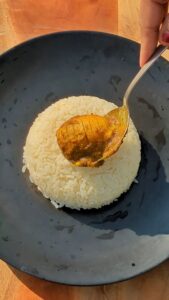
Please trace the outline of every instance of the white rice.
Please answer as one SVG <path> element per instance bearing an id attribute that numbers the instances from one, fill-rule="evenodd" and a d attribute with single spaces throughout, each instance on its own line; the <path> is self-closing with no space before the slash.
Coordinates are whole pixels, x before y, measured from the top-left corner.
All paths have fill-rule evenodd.
<path id="1" fill-rule="evenodd" d="M 98 98 L 89 96 L 80 96 L 78 97 L 71 97 L 58 101 L 50 106 L 38 115 L 29 131 L 24 149 L 23 160 L 23 172 L 28 169 L 31 182 L 33 182 L 46 198 L 49 198 L 56 207 L 65 206 L 77 209 L 83 208 L 84 209 L 99 208 L 112 202 L 117 200 L 122 193 L 127 191 L 134 180 L 137 174 L 141 157 L 140 152 L 141 147 L 138 134 L 131 120 L 130 122 L 129 129 L 123 143 L 117 153 L 105 161 L 103 165 L 98 168 L 89 168 L 75 167 L 68 161 L 64 157 L 57 143 L 56 135 L 56 131 L 63 122 L 76 115 L 88 114 L 95 113 L 93 114 L 103 115 L 115 108 L 114 104 Z"/>

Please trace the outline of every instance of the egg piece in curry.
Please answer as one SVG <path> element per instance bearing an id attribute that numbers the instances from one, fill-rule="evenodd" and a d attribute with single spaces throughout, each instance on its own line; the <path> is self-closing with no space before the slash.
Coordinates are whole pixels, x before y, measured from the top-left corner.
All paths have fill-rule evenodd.
<path id="1" fill-rule="evenodd" d="M 122 106 L 111 111 L 104 116 L 94 115 L 96 114 L 75 116 L 71 118 L 61 125 L 56 134 L 58 144 L 64 156 L 68 160 L 73 164 L 80 167 L 97 167 L 103 164 L 105 159 L 113 155 L 119 148 L 122 143 L 125 136 L 127 132 L 129 120 L 129 115 L 128 110 L 126 106 Z"/>

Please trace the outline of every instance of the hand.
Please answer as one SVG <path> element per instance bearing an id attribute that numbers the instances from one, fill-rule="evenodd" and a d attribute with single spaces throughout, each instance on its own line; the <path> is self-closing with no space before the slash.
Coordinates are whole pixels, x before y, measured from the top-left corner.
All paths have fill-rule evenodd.
<path id="1" fill-rule="evenodd" d="M 141 41 L 140 62 L 140 66 L 143 66 L 153 53 L 159 41 L 161 44 L 169 46 L 169 14 L 167 14 L 168 10 L 168 6 L 169 0 L 141 0 L 140 13 L 141 36 Z"/>

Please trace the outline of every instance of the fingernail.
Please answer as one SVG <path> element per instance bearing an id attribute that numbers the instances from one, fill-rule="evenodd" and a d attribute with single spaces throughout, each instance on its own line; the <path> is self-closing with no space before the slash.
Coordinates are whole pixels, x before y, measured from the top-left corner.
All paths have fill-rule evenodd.
<path id="1" fill-rule="evenodd" d="M 162 41 L 166 43 L 169 43 L 169 32 L 166 32 L 162 34 Z"/>

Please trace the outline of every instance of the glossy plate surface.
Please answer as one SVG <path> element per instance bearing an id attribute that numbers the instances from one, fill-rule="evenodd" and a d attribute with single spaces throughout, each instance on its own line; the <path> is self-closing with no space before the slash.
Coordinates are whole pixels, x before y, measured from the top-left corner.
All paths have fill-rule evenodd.
<path id="1" fill-rule="evenodd" d="M 99 210 L 83 211 L 75 211 L 67 209 L 55 210 L 51 204 L 42 196 L 30 182 L 27 173 L 23 175 L 21 171 L 23 147 L 28 130 L 38 113 L 56 100 L 67 96 L 78 95 L 92 95 L 112 101 L 120 106 L 124 92 L 130 81 L 138 70 L 139 46 L 135 43 L 119 37 L 103 33 L 87 32 L 69 32 L 44 36 L 30 41 L 18 46 L 4 54 L 0 58 L 0 257 L 7 262 L 26 272 L 45 279 L 62 283 L 82 285 L 91 285 L 109 283 L 130 278 L 147 270 L 157 265 L 168 257 L 169 253 L 169 123 L 169 63 L 161 58 L 144 77 L 136 88 L 130 99 L 130 112 L 141 137 L 142 145 L 142 160 L 137 179 L 139 184 L 134 183 L 128 193 L 122 196 L 119 202 Z"/>

